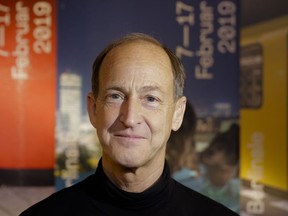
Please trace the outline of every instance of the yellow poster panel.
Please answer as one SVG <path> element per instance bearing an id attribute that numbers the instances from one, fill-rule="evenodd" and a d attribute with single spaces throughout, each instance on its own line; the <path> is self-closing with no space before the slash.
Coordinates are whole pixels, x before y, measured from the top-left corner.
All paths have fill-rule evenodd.
<path id="1" fill-rule="evenodd" d="M 256 25 L 242 30 L 241 47 L 242 52 L 240 61 L 241 73 L 241 145 L 240 153 L 241 155 L 241 164 L 240 175 L 242 179 L 260 183 L 266 186 L 285 191 L 287 191 L 288 174 L 287 159 L 288 155 L 287 148 L 288 144 L 287 137 L 288 125 L 287 106 L 288 72 L 287 67 L 288 61 L 287 49 L 288 45 L 287 40 L 288 36 L 288 15 L 277 19 Z"/>

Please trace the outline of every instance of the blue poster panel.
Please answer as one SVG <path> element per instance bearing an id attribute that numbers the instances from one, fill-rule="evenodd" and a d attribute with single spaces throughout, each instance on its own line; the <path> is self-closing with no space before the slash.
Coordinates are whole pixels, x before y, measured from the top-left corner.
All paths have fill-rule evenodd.
<path id="1" fill-rule="evenodd" d="M 165 1 L 149 0 L 142 1 L 128 0 L 116 0 L 98 1 L 92 0 L 80 1 L 58 0 L 58 77 L 57 123 L 56 138 L 57 142 L 56 153 L 57 162 L 55 172 L 57 189 L 67 187 L 94 172 L 101 155 L 101 147 L 95 133 L 95 129 L 91 126 L 86 113 L 86 95 L 91 90 L 90 79 L 93 62 L 99 52 L 111 41 L 132 32 L 140 32 L 152 35 L 173 50 L 182 61 L 185 67 L 186 79 L 184 93 L 187 97 L 189 102 L 183 124 L 179 131 L 172 134 L 168 143 L 167 154 L 167 160 L 170 165 L 172 177 L 180 182 L 222 203 L 235 211 L 239 211 L 239 185 L 238 170 L 239 156 L 238 152 L 239 142 L 238 135 L 239 106 L 238 101 L 239 83 L 238 57 L 239 47 L 239 2 L 235 0 L 212 0 L 208 1 L 196 0 L 169 0 Z"/>

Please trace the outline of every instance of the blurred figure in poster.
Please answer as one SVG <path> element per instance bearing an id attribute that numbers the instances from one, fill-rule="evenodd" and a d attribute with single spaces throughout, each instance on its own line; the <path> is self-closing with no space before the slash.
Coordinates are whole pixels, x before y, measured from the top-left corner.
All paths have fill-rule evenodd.
<path id="1" fill-rule="evenodd" d="M 201 186 L 199 191 L 204 194 L 225 205 L 236 212 L 240 212 L 240 205 L 239 203 L 240 199 L 239 195 L 240 185 L 240 181 L 238 177 L 239 159 L 239 124 L 232 124 L 228 130 L 224 132 L 216 134 L 214 138 L 211 142 L 209 146 L 202 152 L 200 156 L 202 181 Z"/>
<path id="2" fill-rule="evenodd" d="M 170 167 L 171 171 L 172 177 L 186 186 L 190 187 L 190 188 L 194 187 L 197 182 L 195 178 L 199 177 L 198 160 L 198 156 L 195 149 L 195 144 L 194 137 L 196 126 L 196 115 L 193 107 L 191 102 L 187 101 L 186 108 L 182 124 L 178 131 L 172 132 L 168 141 L 167 146 L 167 151 L 166 158 Z"/>
<path id="3" fill-rule="evenodd" d="M 223 204 L 236 212 L 240 212 L 240 200 L 239 196 L 240 186 L 240 181 L 238 177 L 239 151 L 239 124 L 232 124 L 228 130 L 224 132 L 218 132 L 214 137 L 206 149 L 201 152 L 197 152 L 194 138 L 196 126 L 196 116 L 192 104 L 187 101 L 183 122 L 179 130 L 175 132 L 172 132 L 167 144 L 167 152 L 166 157 L 171 169 L 171 176 L 182 184 L 199 192 Z"/>

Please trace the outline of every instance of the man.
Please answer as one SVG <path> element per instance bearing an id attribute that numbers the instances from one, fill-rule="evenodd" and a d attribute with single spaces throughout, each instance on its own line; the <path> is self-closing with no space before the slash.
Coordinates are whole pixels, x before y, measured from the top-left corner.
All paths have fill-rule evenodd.
<path id="1" fill-rule="evenodd" d="M 176 131 L 181 125 L 185 109 L 186 99 L 183 95 L 184 73 L 182 65 L 174 54 L 152 37 L 142 34 L 131 34 L 114 42 L 104 49 L 96 59 L 93 66 L 92 85 L 92 92 L 87 95 L 87 107 L 91 123 L 96 128 L 98 137 L 103 149 L 103 155 L 95 174 L 81 182 L 69 188 L 64 189 L 54 194 L 25 211 L 22 215 L 141 215 L 224 215 L 238 215 L 212 200 L 185 187 L 173 180 L 170 176 L 168 165 L 165 161 L 166 144 L 172 130 Z"/>

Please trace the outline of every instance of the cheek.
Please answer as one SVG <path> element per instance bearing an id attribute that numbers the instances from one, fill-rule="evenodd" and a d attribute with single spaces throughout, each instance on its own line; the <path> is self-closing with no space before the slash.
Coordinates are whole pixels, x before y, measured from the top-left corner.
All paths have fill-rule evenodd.
<path id="1" fill-rule="evenodd" d="M 166 133 L 169 133 L 169 137 L 172 129 L 173 118 L 173 114 L 170 112 L 169 112 L 163 117 L 163 121 L 160 124 L 162 128 L 164 128 Z"/>
<path id="2" fill-rule="evenodd" d="M 152 134 L 156 136 L 157 134 L 157 138 L 162 139 L 166 138 L 168 140 L 171 130 L 171 121 L 172 123 L 171 116 L 168 114 L 170 113 L 161 113 L 161 115 L 149 115 L 146 121 L 148 126 L 149 127 Z"/>
<path id="3" fill-rule="evenodd" d="M 97 110 L 96 120 L 95 121 L 96 125 L 96 129 L 99 130 L 108 130 L 115 122 L 118 116 L 117 112 L 116 112 L 112 110 L 98 109 L 100 110 Z"/>

